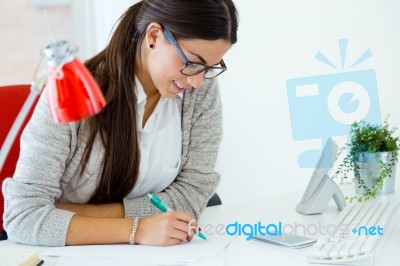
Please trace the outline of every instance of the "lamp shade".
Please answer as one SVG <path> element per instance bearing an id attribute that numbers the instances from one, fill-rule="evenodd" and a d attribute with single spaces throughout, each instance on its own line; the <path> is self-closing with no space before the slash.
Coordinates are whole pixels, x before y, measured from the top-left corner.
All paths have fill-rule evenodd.
<path id="1" fill-rule="evenodd" d="M 49 100 L 49 106 L 53 121 L 57 123 L 66 123 L 84 119 L 99 113 L 104 107 L 106 103 L 105 99 L 97 83 L 87 68 L 76 58 L 71 54 L 68 43 L 64 41 L 47 46 L 45 51 L 49 64 L 49 71 L 47 85 Z"/>
<path id="2" fill-rule="evenodd" d="M 65 123 L 82 120 L 98 113 L 103 109 L 106 104 L 105 99 L 97 83 L 89 71 L 74 55 L 74 49 L 70 49 L 68 41 L 59 41 L 46 47 L 42 52 L 46 57 L 49 65 L 47 79 L 47 87 L 48 91 L 50 112 L 53 120 L 58 123 Z M 38 75 L 39 65 L 31 85 L 30 92 L 9 131 L 0 150 L 0 173 L 13 144 L 23 123 L 32 107 L 35 103 L 43 88 L 46 80 L 46 75 Z"/>

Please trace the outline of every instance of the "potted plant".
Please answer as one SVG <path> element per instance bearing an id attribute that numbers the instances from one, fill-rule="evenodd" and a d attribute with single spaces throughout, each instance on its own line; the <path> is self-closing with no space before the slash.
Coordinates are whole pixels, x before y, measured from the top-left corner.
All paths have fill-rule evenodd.
<path id="1" fill-rule="evenodd" d="M 388 115 L 382 125 L 374 125 L 364 121 L 354 122 L 351 126 L 350 132 L 351 140 L 347 145 L 349 152 L 345 157 L 335 173 L 333 177 L 341 176 L 342 182 L 349 177 L 350 171 L 353 171 L 357 194 L 361 194 L 361 196 L 347 197 L 351 201 L 355 199 L 359 201 L 365 201 L 369 199 L 374 198 L 378 195 L 382 195 L 389 194 L 394 192 L 394 185 L 396 164 L 398 159 L 399 141 L 399 137 L 395 136 L 396 127 L 389 130 Z"/>

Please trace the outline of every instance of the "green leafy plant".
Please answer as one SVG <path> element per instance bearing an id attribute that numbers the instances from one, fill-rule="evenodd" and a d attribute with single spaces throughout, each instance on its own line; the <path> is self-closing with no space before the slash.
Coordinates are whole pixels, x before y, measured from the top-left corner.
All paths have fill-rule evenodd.
<path id="1" fill-rule="evenodd" d="M 363 195 L 359 196 L 347 197 L 350 202 L 356 199 L 359 201 L 365 201 L 372 198 L 375 198 L 378 190 L 382 189 L 383 183 L 386 178 L 390 177 L 398 159 L 399 141 L 399 137 L 394 136 L 397 128 L 389 129 L 388 120 L 389 116 L 387 116 L 382 125 L 376 125 L 370 124 L 364 121 L 354 122 L 351 126 L 350 132 L 351 140 L 347 146 L 350 151 L 343 160 L 332 178 L 337 178 L 340 176 L 342 184 L 347 179 L 350 171 L 354 171 L 354 177 L 358 184 L 359 188 L 363 188 L 365 192 Z M 373 154 L 379 163 L 380 176 L 374 177 L 372 187 L 367 186 L 360 174 L 360 168 L 358 164 L 360 154 L 367 153 Z M 389 162 L 383 162 L 379 154 L 381 152 L 389 152 Z M 345 147 L 339 152 L 341 153 L 347 147 Z"/>

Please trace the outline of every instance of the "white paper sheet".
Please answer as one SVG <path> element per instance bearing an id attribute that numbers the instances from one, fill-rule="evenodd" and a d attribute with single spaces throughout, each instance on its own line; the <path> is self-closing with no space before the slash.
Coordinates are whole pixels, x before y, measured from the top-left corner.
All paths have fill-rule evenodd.
<path id="1" fill-rule="evenodd" d="M 132 265 L 132 260 L 118 259 L 92 258 L 67 257 L 66 257 L 59 257 L 55 266 L 72 266 L 70 265 L 79 266 L 95 265 L 98 266 L 121 266 Z M 176 262 L 162 262 L 158 264 L 154 262 L 150 262 L 142 261 L 135 260 L 134 265 L 137 266 L 170 266 L 168 265 L 175 266 L 224 266 L 225 252 L 224 248 L 216 257 L 212 258 L 200 258 L 199 261 L 192 263 L 177 264 Z"/>
<path id="2" fill-rule="evenodd" d="M 46 256 L 68 257 L 77 258 L 112 259 L 113 261 L 124 260 L 124 261 L 129 260 L 130 262 L 149 263 L 156 265 L 159 263 L 165 265 L 187 265 L 190 263 L 201 262 L 200 258 L 214 258 L 222 252 L 234 239 L 234 237 L 228 236 L 214 236 L 207 236 L 209 241 L 205 241 L 196 237 L 190 243 L 183 243 L 179 245 L 166 247 L 161 247 L 134 245 L 98 245 L 76 246 L 53 248 L 47 250 L 41 255 Z M 113 266 L 119 265 L 113 262 Z M 75 265 L 71 263 L 70 265 Z M 93 264 L 85 264 L 89 265 Z"/>

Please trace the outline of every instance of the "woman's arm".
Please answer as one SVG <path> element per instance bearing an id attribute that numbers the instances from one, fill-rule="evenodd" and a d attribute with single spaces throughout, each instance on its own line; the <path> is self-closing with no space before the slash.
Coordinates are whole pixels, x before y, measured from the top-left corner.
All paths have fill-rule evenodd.
<path id="1" fill-rule="evenodd" d="M 77 213 L 71 220 L 67 234 L 66 241 L 66 245 L 99 244 L 109 243 L 107 244 L 129 243 L 129 238 L 133 228 L 133 219 L 129 218 L 124 218 L 124 211 L 123 204 L 117 203 L 101 204 L 97 205 L 89 204 L 56 204 L 56 208 L 72 211 Z M 135 238 L 136 243 L 140 244 L 155 245 L 175 245 L 180 243 L 185 240 L 190 241 L 193 237 L 193 231 L 197 226 L 192 215 L 187 213 L 175 212 L 169 212 L 165 214 L 160 214 L 140 219 L 138 229 Z"/>
<path id="2" fill-rule="evenodd" d="M 5 180 L 2 187 L 5 201 L 4 216 L 4 226 L 11 241 L 26 244 L 35 245 L 58 246 L 64 245 L 69 223 L 73 216 L 73 212 L 58 209 L 54 207 L 55 200 L 61 196 L 61 190 L 67 169 L 67 165 L 72 159 L 72 155 L 77 143 L 77 124 L 57 124 L 52 121 L 48 105 L 48 94 L 46 88 L 41 96 L 33 114 L 20 139 L 21 149 L 14 176 Z"/>
<path id="3" fill-rule="evenodd" d="M 133 219 L 127 218 L 102 218 L 84 217 L 76 214 L 72 219 L 69 226 L 65 245 L 103 244 L 110 244 L 129 243 L 130 237 L 133 227 Z M 135 236 L 135 243 L 140 244 L 162 246 L 176 245 L 186 240 L 190 242 L 193 237 L 193 230 L 196 226 L 196 223 L 191 223 L 193 216 L 187 213 L 177 212 L 168 212 L 141 219 L 138 226 Z M 189 229 L 189 222 L 192 225 Z"/>
<path id="4" fill-rule="evenodd" d="M 81 216 L 99 218 L 125 218 L 124 211 L 124 207 L 122 203 L 99 204 L 71 204 L 59 203 L 55 204 L 56 208 L 57 208 L 73 212 Z"/>

